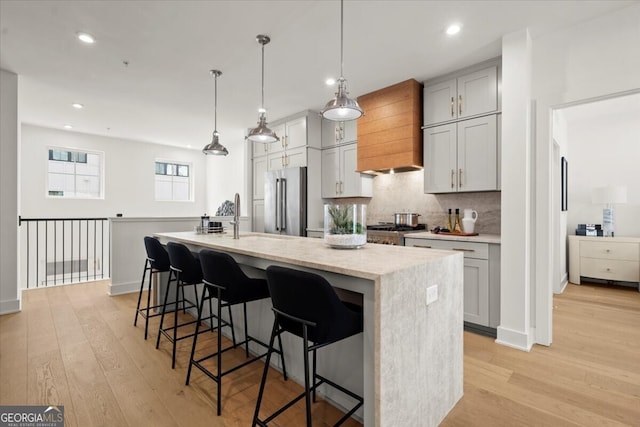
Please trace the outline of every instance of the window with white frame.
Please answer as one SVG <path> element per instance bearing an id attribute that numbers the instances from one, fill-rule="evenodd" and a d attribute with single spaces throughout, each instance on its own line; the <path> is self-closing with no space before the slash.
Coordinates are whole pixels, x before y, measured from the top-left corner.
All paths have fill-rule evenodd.
<path id="1" fill-rule="evenodd" d="M 103 190 L 103 153 L 63 148 L 48 148 L 48 171 L 47 196 L 61 198 L 79 198 L 100 199 L 104 197 Z"/>
<path id="2" fill-rule="evenodd" d="M 157 201 L 191 201 L 191 181 L 192 171 L 191 164 L 171 161 L 163 161 L 157 160 L 155 163 L 155 197 Z"/>

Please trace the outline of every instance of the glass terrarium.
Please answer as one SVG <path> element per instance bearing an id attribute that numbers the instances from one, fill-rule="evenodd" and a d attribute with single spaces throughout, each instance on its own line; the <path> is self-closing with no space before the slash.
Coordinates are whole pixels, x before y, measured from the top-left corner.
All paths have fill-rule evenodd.
<path id="1" fill-rule="evenodd" d="M 361 203 L 333 202 L 324 205 L 324 243 L 333 248 L 346 249 L 359 248 L 366 244 L 366 205 Z"/>

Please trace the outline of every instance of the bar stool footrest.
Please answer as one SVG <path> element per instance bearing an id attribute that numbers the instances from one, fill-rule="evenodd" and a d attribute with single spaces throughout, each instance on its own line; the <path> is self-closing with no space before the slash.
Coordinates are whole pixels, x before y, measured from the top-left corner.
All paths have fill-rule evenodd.
<path id="1" fill-rule="evenodd" d="M 362 397 L 343 387 L 325 378 L 320 375 L 316 374 L 315 377 L 320 380 L 316 382 L 309 389 L 309 393 L 313 392 L 321 385 L 325 383 L 333 387 L 356 400 L 358 403 L 348 412 L 334 424 L 334 427 L 340 426 L 342 424 L 348 419 L 362 406 L 364 401 Z M 267 427 L 269 423 L 306 396 L 306 390 L 265 419 L 264 420 L 256 419 L 257 424 L 263 427 Z"/>

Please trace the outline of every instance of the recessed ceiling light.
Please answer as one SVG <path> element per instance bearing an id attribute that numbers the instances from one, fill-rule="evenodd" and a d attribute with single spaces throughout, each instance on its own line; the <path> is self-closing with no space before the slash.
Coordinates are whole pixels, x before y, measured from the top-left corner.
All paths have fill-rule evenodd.
<path id="1" fill-rule="evenodd" d="M 87 33 L 83 32 L 78 32 L 76 35 L 79 40 L 87 44 L 91 44 L 95 43 L 95 38 L 91 35 Z"/>
<path id="2" fill-rule="evenodd" d="M 64 123 L 63 128 L 68 129 L 72 129 L 73 127 L 73 126 L 69 124 L 65 124 Z"/>
<path id="3" fill-rule="evenodd" d="M 449 35 L 454 35 L 460 32 L 461 28 L 462 27 L 458 24 L 453 24 L 449 26 L 448 26 L 446 30 L 446 33 Z"/>
<path id="4" fill-rule="evenodd" d="M 78 109 L 83 109 L 84 107 L 84 105 L 79 103 L 73 103 L 72 106 L 73 108 Z"/>
<path id="5" fill-rule="evenodd" d="M 331 86 L 335 84 L 336 82 L 337 81 L 333 78 L 329 78 L 325 81 L 326 85 L 327 85 Z"/>

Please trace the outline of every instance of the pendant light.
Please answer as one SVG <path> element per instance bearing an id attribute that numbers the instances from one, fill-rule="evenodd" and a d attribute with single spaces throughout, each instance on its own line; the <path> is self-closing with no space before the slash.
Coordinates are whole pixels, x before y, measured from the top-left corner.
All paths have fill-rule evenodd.
<path id="1" fill-rule="evenodd" d="M 214 75 L 215 81 L 215 87 L 214 118 L 214 128 L 212 140 L 209 144 L 204 147 L 202 151 L 205 155 L 210 155 L 208 154 L 224 156 L 228 155 L 228 150 L 224 146 L 219 143 L 219 135 L 217 131 L 217 78 L 223 73 L 218 70 L 210 70 L 210 74 Z"/>
<path id="2" fill-rule="evenodd" d="M 248 134 L 247 139 L 253 142 L 272 143 L 279 141 L 279 138 L 274 131 L 267 127 L 266 116 L 266 111 L 264 107 L 264 46 L 270 42 L 270 37 L 266 35 L 257 35 L 256 38 L 257 42 L 262 46 L 262 99 L 258 124 L 258 127 L 251 129 Z"/>
<path id="3" fill-rule="evenodd" d="M 338 82 L 338 91 L 335 98 L 329 101 L 321 112 L 321 115 L 326 119 L 334 121 L 344 121 L 355 120 L 365 114 L 355 99 L 349 98 L 346 86 L 346 81 L 343 75 L 343 68 L 344 64 L 343 55 L 343 26 L 343 0 L 341 0 L 341 73 Z"/>

